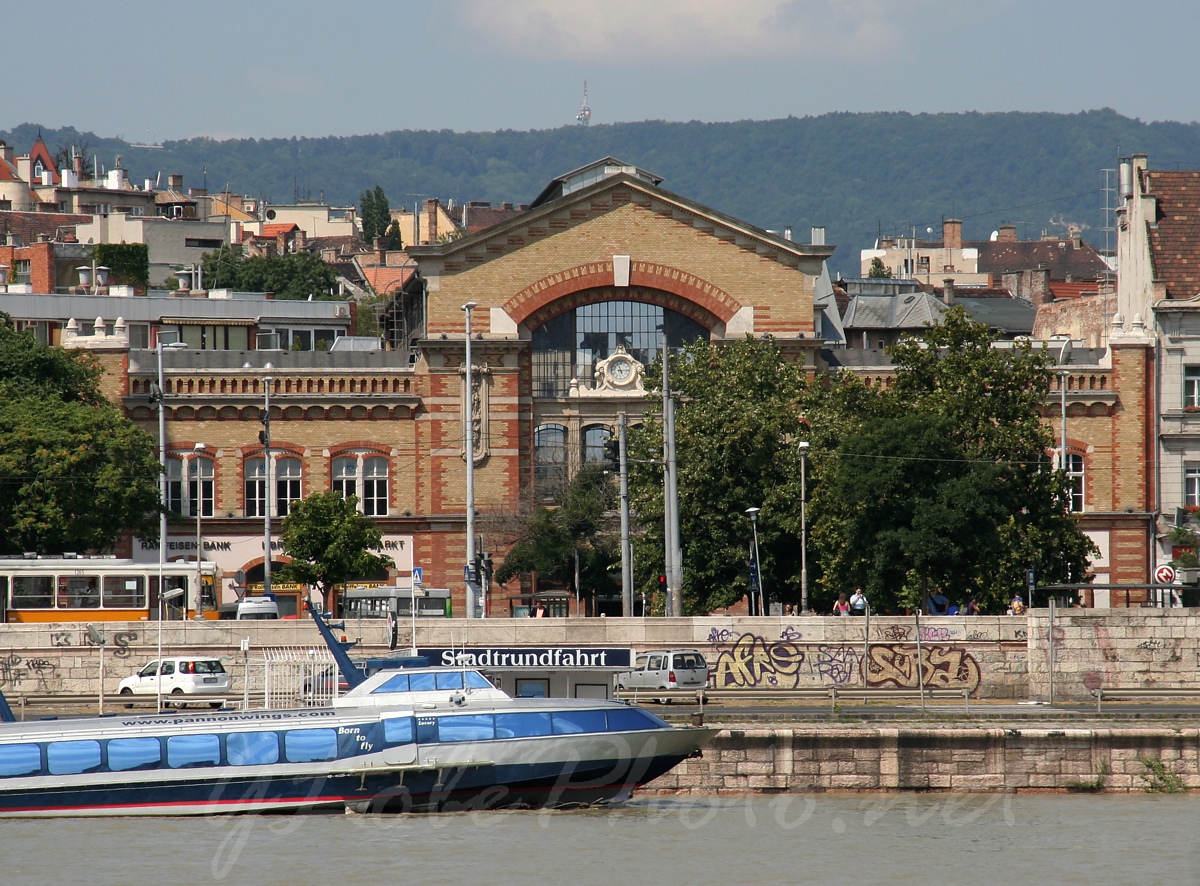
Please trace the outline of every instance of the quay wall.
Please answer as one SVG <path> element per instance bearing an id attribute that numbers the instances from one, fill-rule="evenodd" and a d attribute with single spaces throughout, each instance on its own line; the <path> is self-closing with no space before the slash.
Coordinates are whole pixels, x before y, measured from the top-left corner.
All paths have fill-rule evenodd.
<path id="1" fill-rule="evenodd" d="M 637 649 L 696 648 L 706 653 L 716 687 L 757 689 L 830 687 L 914 688 L 922 681 L 929 688 L 970 689 L 974 698 L 1047 700 L 1053 683 L 1055 700 L 1087 700 L 1094 688 L 1200 688 L 1200 609 L 1069 609 L 1056 612 L 1052 631 L 1048 610 L 1032 610 L 1027 616 L 922 618 L 919 627 L 912 617 L 760 617 L 509 619 L 422 619 L 417 626 L 417 647 L 608 647 Z M 99 648 L 91 644 L 84 624 L 0 624 L 0 690 L 25 694 L 95 692 L 99 675 Z M 237 685 L 243 639 L 249 643 L 251 662 L 278 648 L 304 649 L 323 646 L 314 625 L 306 619 L 274 621 L 161 622 L 163 655 L 224 655 Z M 118 681 L 157 656 L 160 623 L 154 621 L 98 623 L 106 635 L 105 689 L 114 692 Z M 386 655 L 386 624 L 375 620 L 347 621 L 344 634 L 359 641 L 354 656 Z M 401 623 L 398 649 L 403 652 L 410 644 L 409 625 Z"/>
<path id="2" fill-rule="evenodd" d="M 1100 783 L 1105 791 L 1138 792 L 1146 789 L 1151 770 L 1144 761 L 1159 761 L 1189 789 L 1200 787 L 1200 730 L 1153 728 L 933 728 L 893 727 L 723 729 L 701 758 L 689 760 L 647 785 L 644 791 L 701 794 L 747 792 L 783 793 L 821 791 L 1060 791 L 1085 790 Z"/>

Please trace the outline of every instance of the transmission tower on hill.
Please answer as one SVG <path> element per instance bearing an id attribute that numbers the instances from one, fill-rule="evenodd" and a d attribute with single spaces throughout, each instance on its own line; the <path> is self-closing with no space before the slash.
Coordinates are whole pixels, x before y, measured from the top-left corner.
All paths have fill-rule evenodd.
<path id="1" fill-rule="evenodd" d="M 587 80 L 584 84 L 583 101 L 581 109 L 575 118 L 580 125 L 586 126 L 589 124 L 591 116 L 591 110 L 588 103 L 588 97 Z"/>

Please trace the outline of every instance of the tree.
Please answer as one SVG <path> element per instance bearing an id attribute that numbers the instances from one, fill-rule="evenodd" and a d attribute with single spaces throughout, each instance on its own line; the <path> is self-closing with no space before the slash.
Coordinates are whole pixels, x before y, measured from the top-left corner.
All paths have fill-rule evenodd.
<path id="1" fill-rule="evenodd" d="M 382 239 L 382 247 L 386 250 L 393 251 L 400 250 L 404 247 L 399 223 L 398 219 L 392 219 Z"/>
<path id="2" fill-rule="evenodd" d="M 249 292 L 272 292 L 277 299 L 305 300 L 311 297 L 317 300 L 337 299 L 338 277 L 337 271 L 318 256 L 307 252 L 291 253 L 280 256 L 261 256 L 245 257 L 240 247 L 223 247 L 203 256 L 202 263 L 205 282 L 211 288 L 228 288 Z"/>
<path id="3" fill-rule="evenodd" d="M 896 369 L 892 388 L 873 392 L 874 404 L 859 415 L 833 409 L 807 408 L 809 419 L 825 427 L 836 421 L 843 429 L 815 448 L 814 540 L 827 593 L 862 584 L 876 608 L 917 607 L 932 588 L 940 586 L 953 598 L 975 597 L 983 607 L 999 608 L 1024 581 L 1025 569 L 1033 566 L 1044 582 L 1084 580 L 1089 556 L 1097 552 L 1068 511 L 1069 485 L 1064 471 L 1051 470 L 1048 454 L 1055 441 L 1040 416 L 1052 373 L 1050 357 L 1022 342 L 998 349 L 989 330 L 955 306 L 921 336 L 888 349 Z"/>
<path id="4" fill-rule="evenodd" d="M 605 515 L 615 504 L 615 494 L 611 478 L 600 465 L 588 464 L 581 469 L 569 485 L 559 506 L 553 509 L 539 508 L 533 513 L 526 530 L 510 550 L 495 574 L 496 584 L 503 584 L 521 573 L 536 572 L 539 577 L 562 583 L 577 590 L 581 595 L 590 598 L 612 587 L 609 568 L 618 558 L 612 534 L 604 530 Z M 575 571 L 578 557 L 578 577 Z"/>
<path id="5" fill-rule="evenodd" d="M 159 506 L 158 478 L 160 470 L 153 439 L 127 420 L 119 408 L 107 402 L 99 392 L 100 369 L 90 355 L 41 345 L 29 334 L 16 332 L 6 315 L 0 315 L 0 553 L 13 554 L 30 551 L 53 553 L 109 550 L 125 532 L 157 537 Z"/>
<path id="6" fill-rule="evenodd" d="M 389 203 L 383 188 L 377 184 L 373 190 L 364 191 L 360 198 L 360 211 L 364 242 L 372 246 L 377 238 L 383 237 L 387 234 L 392 223 Z M 399 237 L 399 229 L 397 225 L 395 234 Z"/>
<path id="7" fill-rule="evenodd" d="M 870 279 L 891 279 L 893 276 L 893 269 L 889 266 L 884 265 L 882 259 L 878 257 L 874 257 L 871 262 L 867 276 Z"/>
<path id="8" fill-rule="evenodd" d="M 358 512 L 356 497 L 344 498 L 336 489 L 321 493 L 314 493 L 292 506 L 283 522 L 281 535 L 285 553 L 293 559 L 278 572 L 280 579 L 302 583 L 318 588 L 327 607 L 331 604 L 336 587 L 353 578 L 365 579 L 394 564 L 391 558 L 371 552 L 382 549 L 382 534 L 375 522 Z"/>
<path id="9" fill-rule="evenodd" d="M 782 600 L 796 595 L 800 568 L 797 537 L 790 529 L 799 522 L 799 461 L 794 441 L 802 431 L 798 402 L 806 386 L 803 366 L 786 358 L 772 341 L 747 339 L 727 344 L 694 343 L 671 359 L 672 388 L 680 395 L 676 413 L 677 464 L 684 567 L 683 606 L 686 613 L 701 614 L 730 605 L 748 592 L 751 526 L 745 509 L 761 507 L 759 522 L 760 565 L 766 596 Z M 663 498 L 661 466 L 661 423 L 651 419 L 631 431 L 631 507 L 643 531 L 638 547 L 639 586 L 653 585 L 663 563 Z M 645 376 L 650 387 L 662 376 L 658 360 Z"/>

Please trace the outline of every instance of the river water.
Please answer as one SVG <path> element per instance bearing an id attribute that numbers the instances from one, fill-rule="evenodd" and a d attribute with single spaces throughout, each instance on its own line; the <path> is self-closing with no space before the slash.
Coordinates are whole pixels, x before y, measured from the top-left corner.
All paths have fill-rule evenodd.
<path id="1" fill-rule="evenodd" d="M 1200 795 L 829 794 L 774 796 L 639 797 L 619 807 L 565 812 L 490 812 L 411 816 L 318 815 L 283 817 L 9 820 L 0 822 L 0 882 L 7 884 L 155 884 L 246 883 L 258 886 L 313 884 L 435 884 L 621 886 L 692 884 L 873 883 L 1126 884 L 1200 884 Z"/>

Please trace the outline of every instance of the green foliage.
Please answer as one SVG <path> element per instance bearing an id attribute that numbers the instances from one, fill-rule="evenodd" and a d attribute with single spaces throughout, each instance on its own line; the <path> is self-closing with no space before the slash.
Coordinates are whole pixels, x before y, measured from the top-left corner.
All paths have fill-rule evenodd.
<path id="1" fill-rule="evenodd" d="M 1110 773 L 1110 769 L 1107 761 L 1101 761 L 1096 776 L 1091 779 L 1069 780 L 1066 786 L 1068 792 L 1083 793 L 1100 793 L 1105 790 L 1107 778 Z"/>
<path id="2" fill-rule="evenodd" d="M 108 550 L 126 530 L 154 538 L 157 534 L 159 468 L 153 439 L 126 419 L 119 408 L 108 403 L 98 392 L 100 370 L 87 356 L 38 344 L 29 334 L 15 332 L 5 317 L 0 316 L 0 554 L 14 554 L 26 551 L 52 553 Z"/>
<path id="3" fill-rule="evenodd" d="M 385 250 L 393 251 L 400 250 L 404 247 L 400 228 L 399 221 L 393 219 L 387 229 L 382 240 L 382 245 Z"/>
<path id="4" fill-rule="evenodd" d="M 144 290 L 149 284 L 149 253 L 147 244 L 133 243 L 97 244 L 91 247 L 92 255 L 98 266 L 107 266 L 110 270 L 110 283 L 120 283 L 137 286 Z"/>
<path id="5" fill-rule="evenodd" d="M 1138 758 L 1146 771 L 1139 775 L 1143 783 L 1143 790 L 1148 793 L 1185 793 L 1188 789 L 1182 777 L 1177 773 L 1168 769 L 1162 758 Z"/>
<path id="6" fill-rule="evenodd" d="M 787 441 L 801 431 L 797 402 L 805 386 L 803 367 L 783 358 L 773 342 L 748 339 L 726 345 L 692 344 L 671 359 L 671 387 L 681 395 L 676 411 L 676 442 L 680 497 L 680 530 L 685 568 L 682 598 L 685 613 L 701 614 L 729 605 L 748 592 L 750 523 L 745 510 L 760 506 L 759 539 L 765 596 L 790 600 L 799 577 L 799 466 L 797 448 Z M 663 565 L 663 495 L 661 466 L 649 463 L 662 458 L 662 430 L 659 422 L 651 418 L 630 432 L 631 509 L 644 532 L 636 558 L 640 587 L 649 590 Z M 647 371 L 648 386 L 662 377 L 660 361 Z"/>
<path id="7" fill-rule="evenodd" d="M 560 505 L 554 509 L 539 508 L 534 512 L 524 532 L 497 569 L 494 578 L 496 583 L 501 585 L 522 573 L 536 572 L 539 577 L 575 587 L 575 556 L 579 555 L 580 593 L 587 597 L 612 591 L 609 568 L 618 558 L 615 541 L 610 533 L 605 532 L 604 516 L 615 504 L 615 494 L 611 480 L 600 465 L 590 464 L 581 468 L 566 490 Z"/>
<path id="8" fill-rule="evenodd" d="M 286 554 L 294 559 L 282 567 L 279 576 L 282 580 L 299 582 L 317 587 L 327 602 L 333 589 L 350 579 L 370 577 L 393 564 L 391 558 L 373 552 L 382 549 L 382 534 L 375 522 L 357 512 L 355 497 L 345 498 L 335 489 L 322 493 L 315 493 L 292 505 L 282 525 L 282 540 Z"/>
<path id="9" fill-rule="evenodd" d="M 882 259 L 878 257 L 874 257 L 871 262 L 867 277 L 870 279 L 891 279 L 893 276 L 893 269 L 889 266 L 884 265 Z"/>
<path id="10" fill-rule="evenodd" d="M 360 220 L 362 225 L 363 241 L 372 246 L 377 238 L 385 237 L 394 223 L 391 220 L 389 203 L 382 186 L 376 184 L 373 190 L 366 190 L 360 196 Z M 398 240 L 400 234 L 398 224 L 395 224 L 395 236 Z"/>
<path id="11" fill-rule="evenodd" d="M 272 292 L 277 299 L 306 300 L 311 296 L 314 300 L 337 300 L 337 271 L 318 256 L 307 252 L 291 253 L 281 256 L 244 256 L 240 247 L 224 247 L 203 256 L 204 281 L 211 288 L 227 288 L 248 292 Z"/>

